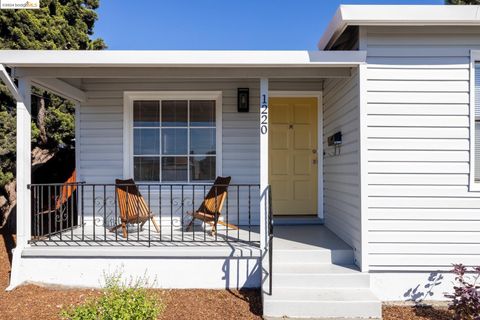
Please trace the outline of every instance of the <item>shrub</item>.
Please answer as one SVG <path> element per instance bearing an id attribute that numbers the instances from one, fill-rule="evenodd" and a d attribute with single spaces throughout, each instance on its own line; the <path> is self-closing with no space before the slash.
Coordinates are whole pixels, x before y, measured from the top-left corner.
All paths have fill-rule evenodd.
<path id="1" fill-rule="evenodd" d="M 131 319 L 146 320 L 156 319 L 163 311 L 165 307 L 157 295 L 147 289 L 148 281 L 146 278 L 140 278 L 128 283 L 122 281 L 118 273 L 113 276 L 105 277 L 105 288 L 101 296 L 96 298 L 87 300 L 84 304 L 66 309 L 61 312 L 62 319 L 77 320 L 127 320 Z"/>
<path id="2" fill-rule="evenodd" d="M 454 287 L 454 293 L 444 295 L 453 301 L 449 304 L 449 309 L 453 311 L 455 315 L 454 319 L 459 320 L 480 320 L 480 285 L 477 283 L 480 277 L 480 266 L 472 268 L 469 270 L 463 264 L 454 264 L 454 268 L 452 271 L 455 275 L 456 284 Z M 471 275 L 468 275 L 469 271 Z"/>

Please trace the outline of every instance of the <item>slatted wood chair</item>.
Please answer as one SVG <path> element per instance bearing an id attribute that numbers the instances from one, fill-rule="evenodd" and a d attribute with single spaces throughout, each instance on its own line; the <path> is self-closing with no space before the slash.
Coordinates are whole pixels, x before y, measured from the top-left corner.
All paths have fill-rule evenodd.
<path id="1" fill-rule="evenodd" d="M 195 219 L 198 219 L 211 225 L 212 229 L 211 233 L 215 235 L 217 228 L 217 224 L 221 224 L 229 228 L 237 230 L 237 226 L 225 222 L 219 219 L 221 215 L 221 211 L 225 200 L 227 196 L 227 190 L 231 180 L 231 176 L 227 177 L 217 177 L 199 208 L 193 212 L 187 212 L 187 214 L 192 216 L 192 219 L 186 228 L 186 231 L 191 231 L 193 227 Z"/>
<path id="2" fill-rule="evenodd" d="M 127 237 L 128 233 L 127 228 L 127 224 L 140 224 L 141 229 L 150 218 L 157 232 L 160 232 L 160 228 L 156 221 L 145 200 L 140 193 L 138 188 L 133 179 L 122 180 L 116 179 L 115 181 L 117 198 L 120 211 L 120 215 L 121 223 L 109 230 L 112 232 L 116 231 L 120 226 L 124 237 Z"/>
<path id="3" fill-rule="evenodd" d="M 54 233 L 73 227 L 76 222 L 75 204 L 72 204 L 70 208 L 67 208 L 67 203 L 77 189 L 76 180 L 76 170 L 74 170 L 62 186 L 58 188 L 58 195 L 57 192 L 57 187 L 49 187 L 42 192 L 44 197 L 41 201 L 44 207 L 42 208 L 38 208 L 39 212 L 34 212 L 34 216 L 33 219 L 36 224 L 34 232 L 35 233 L 34 237 L 40 239 L 49 232 Z M 49 193 L 51 197 L 45 199 L 45 194 Z"/>

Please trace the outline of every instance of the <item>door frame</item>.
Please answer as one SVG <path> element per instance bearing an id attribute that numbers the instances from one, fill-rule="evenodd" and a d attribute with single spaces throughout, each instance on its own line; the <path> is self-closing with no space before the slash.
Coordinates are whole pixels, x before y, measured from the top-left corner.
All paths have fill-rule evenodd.
<path id="1" fill-rule="evenodd" d="M 317 180 L 317 215 L 319 219 L 324 219 L 324 213 L 323 206 L 324 202 L 323 195 L 324 194 L 323 187 L 323 103 L 322 99 L 323 95 L 323 91 L 296 91 L 274 90 L 269 90 L 269 98 L 275 98 L 279 97 L 290 98 L 317 98 L 317 153 L 318 157 Z"/>

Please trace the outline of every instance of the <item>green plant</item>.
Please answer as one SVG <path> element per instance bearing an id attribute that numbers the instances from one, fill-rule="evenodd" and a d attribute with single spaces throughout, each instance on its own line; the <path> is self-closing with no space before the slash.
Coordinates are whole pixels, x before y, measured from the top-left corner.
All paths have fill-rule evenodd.
<path id="1" fill-rule="evenodd" d="M 105 277 L 105 287 L 102 295 L 96 298 L 87 300 L 85 303 L 62 310 L 61 315 L 62 319 L 77 320 L 128 320 L 132 319 L 139 320 L 144 320 L 157 319 L 160 314 L 164 311 L 165 306 L 157 295 L 148 288 L 148 279 L 145 277 L 132 280 L 128 282 L 122 281 L 120 274 L 118 272 L 113 275 Z"/>

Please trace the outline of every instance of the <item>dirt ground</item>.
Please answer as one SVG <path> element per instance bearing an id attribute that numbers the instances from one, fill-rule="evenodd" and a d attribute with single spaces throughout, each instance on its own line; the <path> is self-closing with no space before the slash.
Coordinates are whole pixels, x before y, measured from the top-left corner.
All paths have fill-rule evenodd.
<path id="1" fill-rule="evenodd" d="M 58 319 L 59 311 L 66 306 L 83 302 L 88 297 L 92 297 L 100 293 L 96 290 L 60 289 L 46 288 L 33 285 L 22 286 L 11 292 L 4 291 L 8 284 L 11 257 L 9 253 L 14 244 L 14 240 L 12 236 L 0 231 L 0 319 L 17 320 L 35 319 L 39 320 Z M 160 319 L 164 320 L 197 319 L 219 320 L 260 319 L 262 310 L 259 290 L 234 291 L 218 290 L 159 290 L 159 294 L 166 305 L 166 310 Z M 383 320 L 452 320 L 452 314 L 442 308 L 395 306 L 383 306 Z"/>

